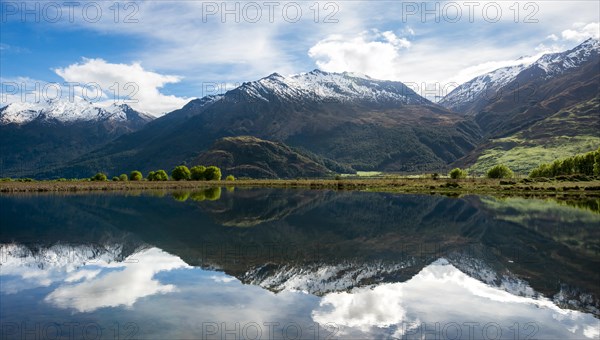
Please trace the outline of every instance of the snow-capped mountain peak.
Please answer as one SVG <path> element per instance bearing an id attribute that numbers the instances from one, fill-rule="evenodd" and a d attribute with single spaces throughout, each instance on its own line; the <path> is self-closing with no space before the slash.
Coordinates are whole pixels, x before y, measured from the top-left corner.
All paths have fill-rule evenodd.
<path id="1" fill-rule="evenodd" d="M 0 110 L 0 125 L 12 124 L 16 124 L 20 125 L 29 123 L 36 120 L 45 121 L 57 121 L 63 123 L 67 123 L 81 121 L 108 121 L 123 122 L 128 120 L 137 118 L 148 121 L 154 118 L 150 115 L 136 111 L 126 104 L 113 103 L 108 106 L 103 106 L 89 102 L 81 98 L 76 97 L 71 100 L 51 100 L 35 102 L 17 102 L 9 104 Z"/>
<path id="2" fill-rule="evenodd" d="M 445 96 L 438 104 L 457 111 L 461 111 L 467 103 L 472 103 L 479 99 L 485 99 L 493 98 L 496 94 L 498 90 L 517 79 L 521 73 L 528 72 L 540 76 L 544 79 L 548 79 L 562 74 L 569 69 L 577 67 L 597 56 L 600 49 L 600 42 L 598 39 L 590 38 L 572 49 L 563 52 L 546 54 L 531 64 L 525 63 L 526 57 L 521 57 L 516 61 L 524 61 L 516 65 L 500 68 L 488 73 L 480 75 L 459 86 Z"/>
<path id="3" fill-rule="evenodd" d="M 286 101 L 302 101 L 306 102 L 317 101 L 328 101 L 352 103 L 375 103 L 418 104 L 430 103 L 428 101 L 400 82 L 373 79 L 367 76 L 356 73 L 330 73 L 316 69 L 309 72 L 288 76 L 284 76 L 278 73 L 273 73 L 268 76 L 253 82 L 247 82 L 232 91 L 236 92 L 241 91 L 247 95 L 257 99 L 268 102 L 275 99 Z"/>
<path id="4" fill-rule="evenodd" d="M 590 38 L 579 45 L 572 49 L 563 52 L 548 54 L 544 55 L 531 65 L 531 67 L 536 67 L 543 70 L 546 74 L 546 78 L 561 74 L 566 70 L 572 68 L 577 67 L 594 56 L 597 56 L 600 48 L 600 42 L 598 39 Z"/>
<path id="5" fill-rule="evenodd" d="M 516 78 L 518 74 L 525 70 L 528 66 L 526 63 L 500 68 L 488 73 L 476 77 L 456 88 L 442 99 L 439 103 L 440 104 L 446 107 L 453 108 L 463 103 L 469 102 L 486 95 L 493 98 L 495 91 L 496 91 Z"/>

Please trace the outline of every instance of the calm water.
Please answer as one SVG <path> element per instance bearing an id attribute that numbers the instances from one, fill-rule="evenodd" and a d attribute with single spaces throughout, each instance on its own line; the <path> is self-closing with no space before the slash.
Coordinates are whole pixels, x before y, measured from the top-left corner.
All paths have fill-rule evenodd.
<path id="1" fill-rule="evenodd" d="M 514 198 L 500 199 L 473 196 L 454 198 L 435 196 L 237 188 L 190 193 L 172 193 L 0 196 L 0 311 L 2 339 L 83 339 L 184 338 L 223 339 L 410 338 L 444 339 L 599 339 L 600 303 L 600 216 L 597 199 L 571 202 Z"/>

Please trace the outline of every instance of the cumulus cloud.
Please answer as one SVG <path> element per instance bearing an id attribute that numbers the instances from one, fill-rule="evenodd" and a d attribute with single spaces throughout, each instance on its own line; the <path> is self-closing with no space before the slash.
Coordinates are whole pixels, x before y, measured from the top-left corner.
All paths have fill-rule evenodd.
<path id="1" fill-rule="evenodd" d="M 375 78 L 386 79 L 390 79 L 390 71 L 396 68 L 401 51 L 409 48 L 412 44 L 406 38 L 400 37 L 391 31 L 380 32 L 376 30 L 362 32 L 356 37 L 349 37 L 337 34 L 331 35 L 317 43 L 309 49 L 308 55 L 316 61 L 317 66 L 323 70 L 333 72 L 340 72 L 347 71 L 361 73 L 369 75 Z"/>
<path id="2" fill-rule="evenodd" d="M 100 89 L 103 97 L 112 100 L 124 100 L 136 109 L 156 115 L 160 115 L 182 107 L 189 99 L 161 93 L 160 89 L 167 84 L 180 82 L 181 78 L 173 75 L 165 75 L 146 70 L 139 63 L 125 64 L 110 63 L 102 59 L 90 59 L 84 58 L 82 62 L 73 64 L 63 68 L 53 70 L 67 82 L 75 83 L 79 86 L 95 89 Z"/>
<path id="3" fill-rule="evenodd" d="M 561 32 L 561 37 L 564 39 L 574 41 L 582 41 L 587 39 L 591 37 L 598 39 L 600 38 L 600 22 L 593 22 L 591 23 L 577 23 L 573 24 L 573 28 L 565 30 Z"/>

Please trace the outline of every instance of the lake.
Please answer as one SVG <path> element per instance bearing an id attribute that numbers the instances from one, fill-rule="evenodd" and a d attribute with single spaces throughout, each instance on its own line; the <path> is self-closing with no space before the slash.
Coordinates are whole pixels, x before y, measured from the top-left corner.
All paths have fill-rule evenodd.
<path id="1" fill-rule="evenodd" d="M 215 188 L 203 191 L 123 193 L 0 195 L 0 314 L 2 339 L 328 339 L 400 338 L 405 339 L 596 339 L 600 338 L 600 220 L 599 199 L 562 200 L 525 198 L 455 197 L 356 192 L 267 189 Z"/>

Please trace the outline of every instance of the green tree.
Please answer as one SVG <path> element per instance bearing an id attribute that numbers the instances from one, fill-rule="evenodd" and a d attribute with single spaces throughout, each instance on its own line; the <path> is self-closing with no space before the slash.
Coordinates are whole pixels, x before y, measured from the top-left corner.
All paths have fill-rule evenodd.
<path id="1" fill-rule="evenodd" d="M 230 174 L 231 175 L 229 175 L 224 179 L 227 181 L 235 181 L 235 177 L 234 176 Z"/>
<path id="2" fill-rule="evenodd" d="M 139 171 L 135 170 L 130 173 L 129 178 L 130 181 L 141 181 L 143 178 L 142 173 Z"/>
<path id="3" fill-rule="evenodd" d="M 146 179 L 149 181 L 155 181 L 155 173 L 154 171 L 150 171 L 147 175 Z"/>
<path id="4" fill-rule="evenodd" d="M 204 172 L 206 180 L 217 180 L 215 181 L 221 180 L 222 174 L 221 175 L 221 171 L 218 167 L 214 166 L 208 166 Z"/>
<path id="5" fill-rule="evenodd" d="M 183 180 L 189 180 L 191 177 L 191 173 L 189 169 L 184 165 L 182 165 L 175 167 L 172 171 L 171 176 L 174 180 L 178 181 Z"/>
<path id="6" fill-rule="evenodd" d="M 191 175 L 191 179 L 194 180 L 198 181 L 201 180 L 205 180 L 206 178 L 205 174 L 206 168 L 205 166 L 199 165 L 200 166 L 195 166 L 190 169 Z"/>
<path id="7" fill-rule="evenodd" d="M 161 169 L 154 172 L 154 180 L 157 181 L 168 181 L 169 177 L 167 173 L 163 170 Z"/>
<path id="8" fill-rule="evenodd" d="M 556 160 L 551 163 L 547 163 L 541 164 L 530 172 L 529 177 L 533 178 L 540 177 L 554 177 L 562 175 L 581 174 L 591 176 L 595 174 L 600 174 L 600 167 L 598 158 L 600 154 L 600 147 L 598 150 L 562 159 Z"/>
<path id="9" fill-rule="evenodd" d="M 119 181 L 128 181 L 128 177 L 127 174 L 121 174 L 119 177 Z"/>
<path id="10" fill-rule="evenodd" d="M 468 174 L 467 173 L 466 171 L 459 168 L 453 168 L 449 173 L 450 178 L 455 179 L 462 179 L 466 178 Z"/>
<path id="11" fill-rule="evenodd" d="M 112 179 L 112 181 L 119 181 L 119 177 L 114 176 Z"/>
<path id="12" fill-rule="evenodd" d="M 600 176 L 600 147 L 599 149 L 595 151 L 595 154 L 594 159 L 595 157 L 594 166 L 594 175 L 596 176 Z"/>
<path id="13" fill-rule="evenodd" d="M 513 171 L 503 164 L 500 164 L 495 166 L 488 170 L 487 175 L 488 178 L 493 178 L 497 179 L 502 178 L 512 178 L 514 174 L 513 175 Z"/>
<path id="14" fill-rule="evenodd" d="M 106 174 L 100 172 L 96 174 L 90 179 L 93 181 L 107 181 L 107 177 Z"/>

